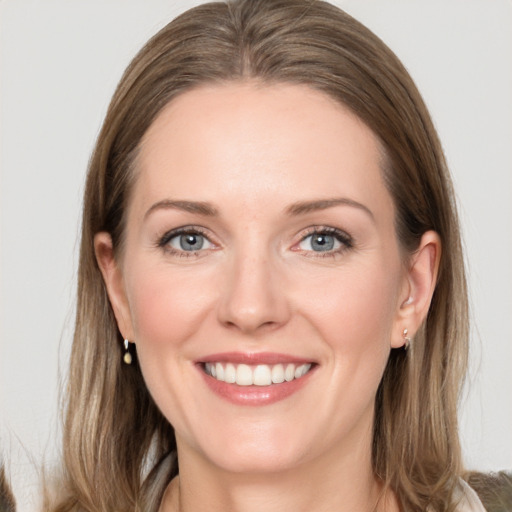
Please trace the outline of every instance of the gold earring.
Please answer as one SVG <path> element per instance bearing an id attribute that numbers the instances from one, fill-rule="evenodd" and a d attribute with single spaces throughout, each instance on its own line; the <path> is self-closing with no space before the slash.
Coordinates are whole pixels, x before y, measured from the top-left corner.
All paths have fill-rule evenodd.
<path id="1" fill-rule="evenodd" d="M 132 362 L 132 356 L 129 350 L 129 342 L 126 338 L 124 341 L 125 354 L 124 352 L 123 360 L 125 364 L 130 365 Z"/>
<path id="2" fill-rule="evenodd" d="M 408 330 L 406 327 L 403 331 L 404 345 L 403 345 L 405 350 L 407 350 L 408 349 L 410 344 L 412 341 L 412 339 L 411 338 L 407 336 L 408 332 Z"/>

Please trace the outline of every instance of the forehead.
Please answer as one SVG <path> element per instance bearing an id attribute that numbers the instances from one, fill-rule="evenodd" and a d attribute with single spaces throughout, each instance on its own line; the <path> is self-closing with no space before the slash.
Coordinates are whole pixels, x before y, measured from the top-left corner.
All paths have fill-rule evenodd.
<path id="1" fill-rule="evenodd" d="M 389 202 L 381 174 L 382 151 L 377 138 L 369 128 L 348 109 L 325 94 L 301 85 L 264 85 L 252 83 L 231 83 L 194 89 L 179 96 L 165 107 L 143 138 L 137 164 L 139 174 L 135 200 L 146 202 L 165 195 L 187 199 L 187 195 L 200 200 L 218 202 L 242 198 L 246 202 L 261 200 L 262 196 L 287 201 L 309 200 L 312 196 L 327 197 L 340 194 L 357 200 L 376 201 L 380 195 Z"/>

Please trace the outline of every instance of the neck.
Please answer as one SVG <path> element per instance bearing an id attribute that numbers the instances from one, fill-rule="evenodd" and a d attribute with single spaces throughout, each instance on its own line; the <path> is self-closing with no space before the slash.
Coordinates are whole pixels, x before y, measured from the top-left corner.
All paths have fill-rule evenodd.
<path id="1" fill-rule="evenodd" d="M 320 459 L 309 461 L 300 466 L 274 473 L 257 473 L 243 474 L 230 472 L 205 464 L 199 455 L 193 456 L 189 453 L 185 460 L 180 459 L 180 475 L 171 482 L 166 491 L 160 512 L 191 512 L 199 510 L 209 510 L 209 512 L 259 512 L 263 509 L 267 512 L 275 512 L 284 510 L 325 512 L 335 510 L 339 512 L 398 512 L 399 508 L 394 495 L 383 496 L 383 487 L 373 474 L 369 444 L 365 442 L 348 453 L 331 452 Z"/>

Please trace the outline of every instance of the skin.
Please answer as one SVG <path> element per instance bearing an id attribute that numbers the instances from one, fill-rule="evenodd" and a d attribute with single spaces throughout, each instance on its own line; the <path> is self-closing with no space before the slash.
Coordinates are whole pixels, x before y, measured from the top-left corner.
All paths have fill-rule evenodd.
<path id="1" fill-rule="evenodd" d="M 371 442 L 375 395 L 391 349 L 404 345 L 403 330 L 413 337 L 427 313 L 436 278 L 441 243 L 434 232 L 426 232 L 416 253 L 404 257 L 394 230 L 394 205 L 381 177 L 382 150 L 376 137 L 355 115 L 325 95 L 303 86 L 236 83 L 199 88 L 182 94 L 163 110 L 143 139 L 137 164 L 138 174 L 127 213 L 126 242 L 122 255 L 115 259 L 109 234 L 100 232 L 95 239 L 96 252 L 122 336 L 135 343 L 143 375 L 154 400 L 176 430 L 180 476 L 169 485 L 160 510 L 260 511 L 399 510 L 392 492 L 379 501 L 382 489 L 371 468 Z M 247 353 L 278 352 L 310 360 L 317 365 L 304 386 L 290 397 L 265 406 L 234 405 L 210 391 L 195 363 L 208 354 L 234 351 Z M 185 253 L 175 238 L 163 245 L 162 238 L 168 231 L 185 226 L 199 226 L 206 236 L 203 250 Z M 315 252 L 310 234 L 312 225 L 316 231 L 334 227 L 345 234 L 332 251 Z M 216 216 L 156 204 L 169 200 L 207 202 L 217 211 Z M 290 213 L 291 204 L 340 198 L 345 202 Z"/>

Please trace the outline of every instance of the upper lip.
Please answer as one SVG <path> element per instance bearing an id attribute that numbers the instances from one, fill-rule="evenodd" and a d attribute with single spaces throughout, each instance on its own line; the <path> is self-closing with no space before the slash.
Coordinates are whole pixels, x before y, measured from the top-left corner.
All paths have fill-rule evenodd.
<path id="1" fill-rule="evenodd" d="M 208 363 L 223 362 L 235 364 L 240 364 L 255 365 L 262 364 L 273 365 L 283 363 L 307 364 L 313 362 L 312 360 L 287 354 L 268 352 L 255 353 L 253 352 L 224 352 L 209 355 L 202 358 L 197 361 L 199 363 Z"/>

